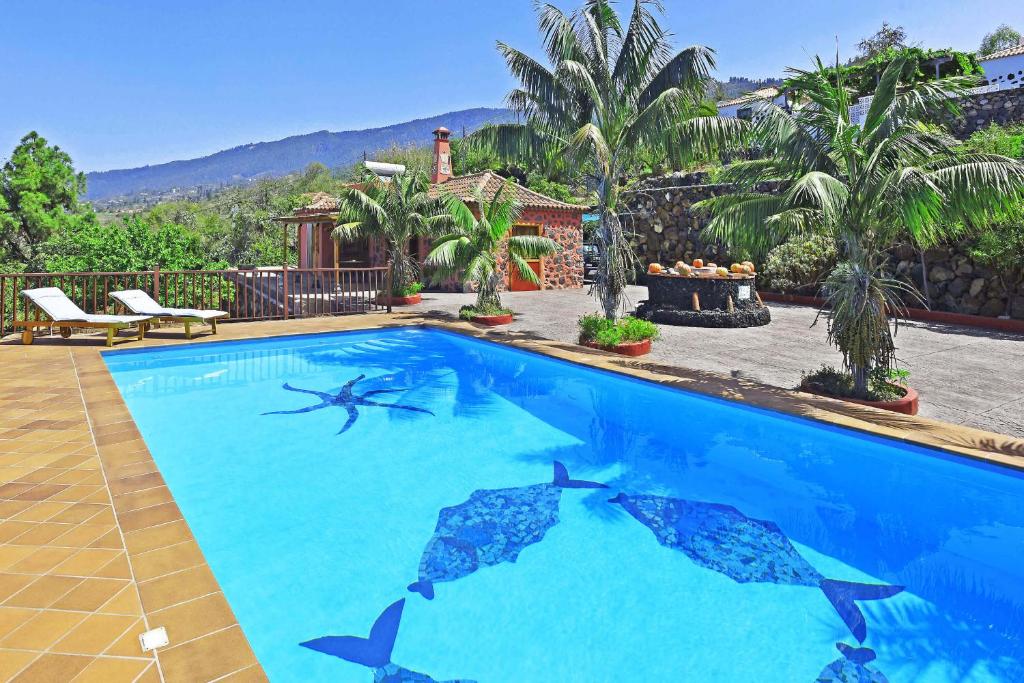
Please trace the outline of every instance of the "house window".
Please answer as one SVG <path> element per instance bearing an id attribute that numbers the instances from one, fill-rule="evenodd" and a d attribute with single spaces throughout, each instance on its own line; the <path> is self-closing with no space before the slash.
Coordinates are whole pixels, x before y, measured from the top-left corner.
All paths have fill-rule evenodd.
<path id="1" fill-rule="evenodd" d="M 512 227 L 511 234 L 513 236 L 541 236 L 543 232 L 541 225 L 516 225 Z"/>

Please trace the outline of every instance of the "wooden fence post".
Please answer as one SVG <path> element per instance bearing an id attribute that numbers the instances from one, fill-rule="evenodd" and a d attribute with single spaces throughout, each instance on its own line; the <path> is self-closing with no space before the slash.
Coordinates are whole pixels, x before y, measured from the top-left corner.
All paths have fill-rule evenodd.
<path id="1" fill-rule="evenodd" d="M 283 311 L 283 316 L 286 321 L 289 317 L 289 283 L 288 266 L 286 262 L 282 267 L 283 295 L 282 299 Z"/>
<path id="2" fill-rule="evenodd" d="M 386 300 L 387 304 L 386 309 L 387 313 L 392 313 L 392 272 L 391 263 L 388 261 L 385 280 L 386 294 Z"/>
<path id="3" fill-rule="evenodd" d="M 153 299 L 159 303 L 160 301 L 160 269 L 158 265 L 153 268 L 153 289 L 152 293 Z"/>

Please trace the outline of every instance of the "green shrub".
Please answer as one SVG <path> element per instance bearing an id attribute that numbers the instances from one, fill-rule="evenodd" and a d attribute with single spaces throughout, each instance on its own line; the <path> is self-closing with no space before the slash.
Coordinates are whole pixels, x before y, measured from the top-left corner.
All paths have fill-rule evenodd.
<path id="1" fill-rule="evenodd" d="M 838 256 L 835 242 L 832 238 L 822 235 L 807 237 L 795 237 L 771 250 L 761 273 L 764 287 L 782 292 L 817 291 L 822 281 L 836 267 Z"/>
<path id="2" fill-rule="evenodd" d="M 419 282 L 413 282 L 403 286 L 395 287 L 392 292 L 393 296 L 397 296 L 406 297 L 413 296 L 421 292 L 423 288 L 423 284 Z"/>
<path id="3" fill-rule="evenodd" d="M 974 133 L 963 143 L 963 151 L 971 153 L 996 154 L 1018 159 L 1024 159 L 1024 124 L 1001 125 L 995 123 Z"/>
<path id="4" fill-rule="evenodd" d="M 596 341 L 597 336 L 600 332 L 613 326 L 613 323 L 600 314 L 595 313 L 584 315 L 579 319 L 580 339 L 584 342 L 591 342 Z"/>
<path id="5" fill-rule="evenodd" d="M 802 375 L 800 388 L 813 390 L 817 392 L 840 398 L 855 398 L 854 379 L 850 373 L 826 364 L 819 369 Z M 905 388 L 909 374 L 908 370 L 896 369 L 874 368 L 869 375 L 867 399 L 873 401 L 894 401 L 906 395 Z"/>
<path id="6" fill-rule="evenodd" d="M 630 316 L 624 318 L 618 321 L 610 321 L 600 314 L 589 314 L 579 318 L 580 342 L 595 342 L 604 346 L 612 346 L 628 342 L 639 342 L 647 339 L 656 340 L 659 336 L 659 329 L 651 322 Z"/>
<path id="7" fill-rule="evenodd" d="M 647 339 L 656 340 L 660 335 L 659 331 L 656 325 L 649 321 L 630 316 L 628 316 L 619 321 L 618 326 L 622 331 L 625 341 L 632 342 L 638 342 Z"/>
<path id="8" fill-rule="evenodd" d="M 568 185 L 550 180 L 544 176 L 538 173 L 529 173 L 527 180 L 527 187 L 546 196 L 566 203 L 575 204 L 579 202 L 572 190 Z"/>

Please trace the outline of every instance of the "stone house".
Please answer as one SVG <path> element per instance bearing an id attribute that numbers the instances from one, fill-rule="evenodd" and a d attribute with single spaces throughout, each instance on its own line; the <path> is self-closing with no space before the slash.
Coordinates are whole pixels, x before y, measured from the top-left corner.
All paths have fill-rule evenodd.
<path id="1" fill-rule="evenodd" d="M 542 282 L 539 287 L 521 278 L 515 269 L 509 270 L 506 257 L 499 259 L 504 289 L 519 291 L 542 289 L 580 288 L 583 284 L 582 217 L 586 207 L 564 203 L 509 181 L 506 192 L 511 192 L 520 207 L 520 217 L 511 234 L 535 234 L 549 237 L 562 247 L 556 254 L 531 262 L 531 266 Z M 338 199 L 326 193 L 314 193 L 307 204 L 281 220 L 288 230 L 289 225 L 298 225 L 299 268 L 329 268 L 385 265 L 386 257 L 384 246 L 379 240 L 369 239 L 345 243 L 335 242 L 330 236 L 337 222 Z M 478 215 L 479 208 L 475 204 L 475 190 L 480 190 L 486 200 L 492 199 L 507 181 L 492 171 L 456 176 L 452 175 L 449 137 L 451 131 L 442 127 L 434 131 L 434 156 L 430 192 L 436 198 L 450 194 L 459 197 Z M 430 247 L 429 237 L 411 239 L 410 252 L 422 265 Z M 459 283 L 447 283 L 446 289 L 455 289 Z"/>

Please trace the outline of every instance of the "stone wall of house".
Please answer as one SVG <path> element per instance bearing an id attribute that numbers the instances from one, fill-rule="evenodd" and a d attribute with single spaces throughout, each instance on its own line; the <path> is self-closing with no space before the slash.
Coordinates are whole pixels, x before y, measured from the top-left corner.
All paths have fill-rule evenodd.
<path id="1" fill-rule="evenodd" d="M 581 213 L 575 211 L 548 209 L 523 209 L 518 221 L 523 224 L 541 224 L 543 235 L 555 241 L 561 248 L 556 254 L 542 258 L 542 289 L 555 289 L 581 288 L 583 284 L 583 267 Z M 503 289 L 508 289 L 509 273 L 507 259 L 503 253 L 499 260 L 499 267 L 502 274 Z"/>
<path id="2" fill-rule="evenodd" d="M 543 258 L 544 274 L 544 289 L 558 289 L 579 288 L 583 286 L 584 267 L 582 249 L 582 235 L 581 214 L 575 211 L 555 210 L 528 210 L 523 213 L 523 222 L 541 223 L 544 227 L 544 235 L 555 241 L 562 249 L 553 256 Z"/>
<path id="3" fill-rule="evenodd" d="M 692 206 L 696 201 L 732 192 L 732 185 L 706 184 L 707 174 L 692 174 L 675 174 L 642 180 L 623 196 L 624 207 L 620 216 L 642 266 L 655 262 L 668 266 L 679 260 L 690 262 L 697 257 L 727 266 L 732 260 L 722 245 L 704 242 L 700 234 L 710 218 L 693 210 Z M 1024 283 L 1003 283 L 992 270 L 974 262 L 970 257 L 970 242 L 963 242 L 927 250 L 924 260 L 927 268 L 922 267 L 919 253 L 911 247 L 897 247 L 892 250 L 892 271 L 924 293 L 922 273 L 927 273 L 930 308 L 937 310 L 994 317 L 1005 314 L 1008 302 L 1012 303 L 1011 317 L 1024 319 Z M 769 192 L 773 187 L 765 184 L 760 190 Z"/>
<path id="4" fill-rule="evenodd" d="M 581 212 L 572 210 L 550 209 L 524 209 L 521 213 L 519 222 L 523 224 L 536 224 L 542 226 L 542 234 L 554 240 L 561 248 L 556 254 L 542 258 L 542 289 L 558 289 L 579 288 L 583 286 L 583 266 Z M 509 279 L 508 260 L 505 253 L 500 253 L 498 260 L 498 267 L 502 277 L 501 290 L 509 290 Z M 452 278 L 436 287 L 443 291 L 472 291 L 457 278 Z"/>
<path id="5" fill-rule="evenodd" d="M 1024 122 L 1024 86 L 1019 88 L 986 93 L 975 94 L 961 100 L 959 104 L 962 112 L 961 116 L 946 122 L 950 129 L 958 138 L 965 139 L 978 130 L 985 128 L 994 123 L 1003 125 Z"/>

